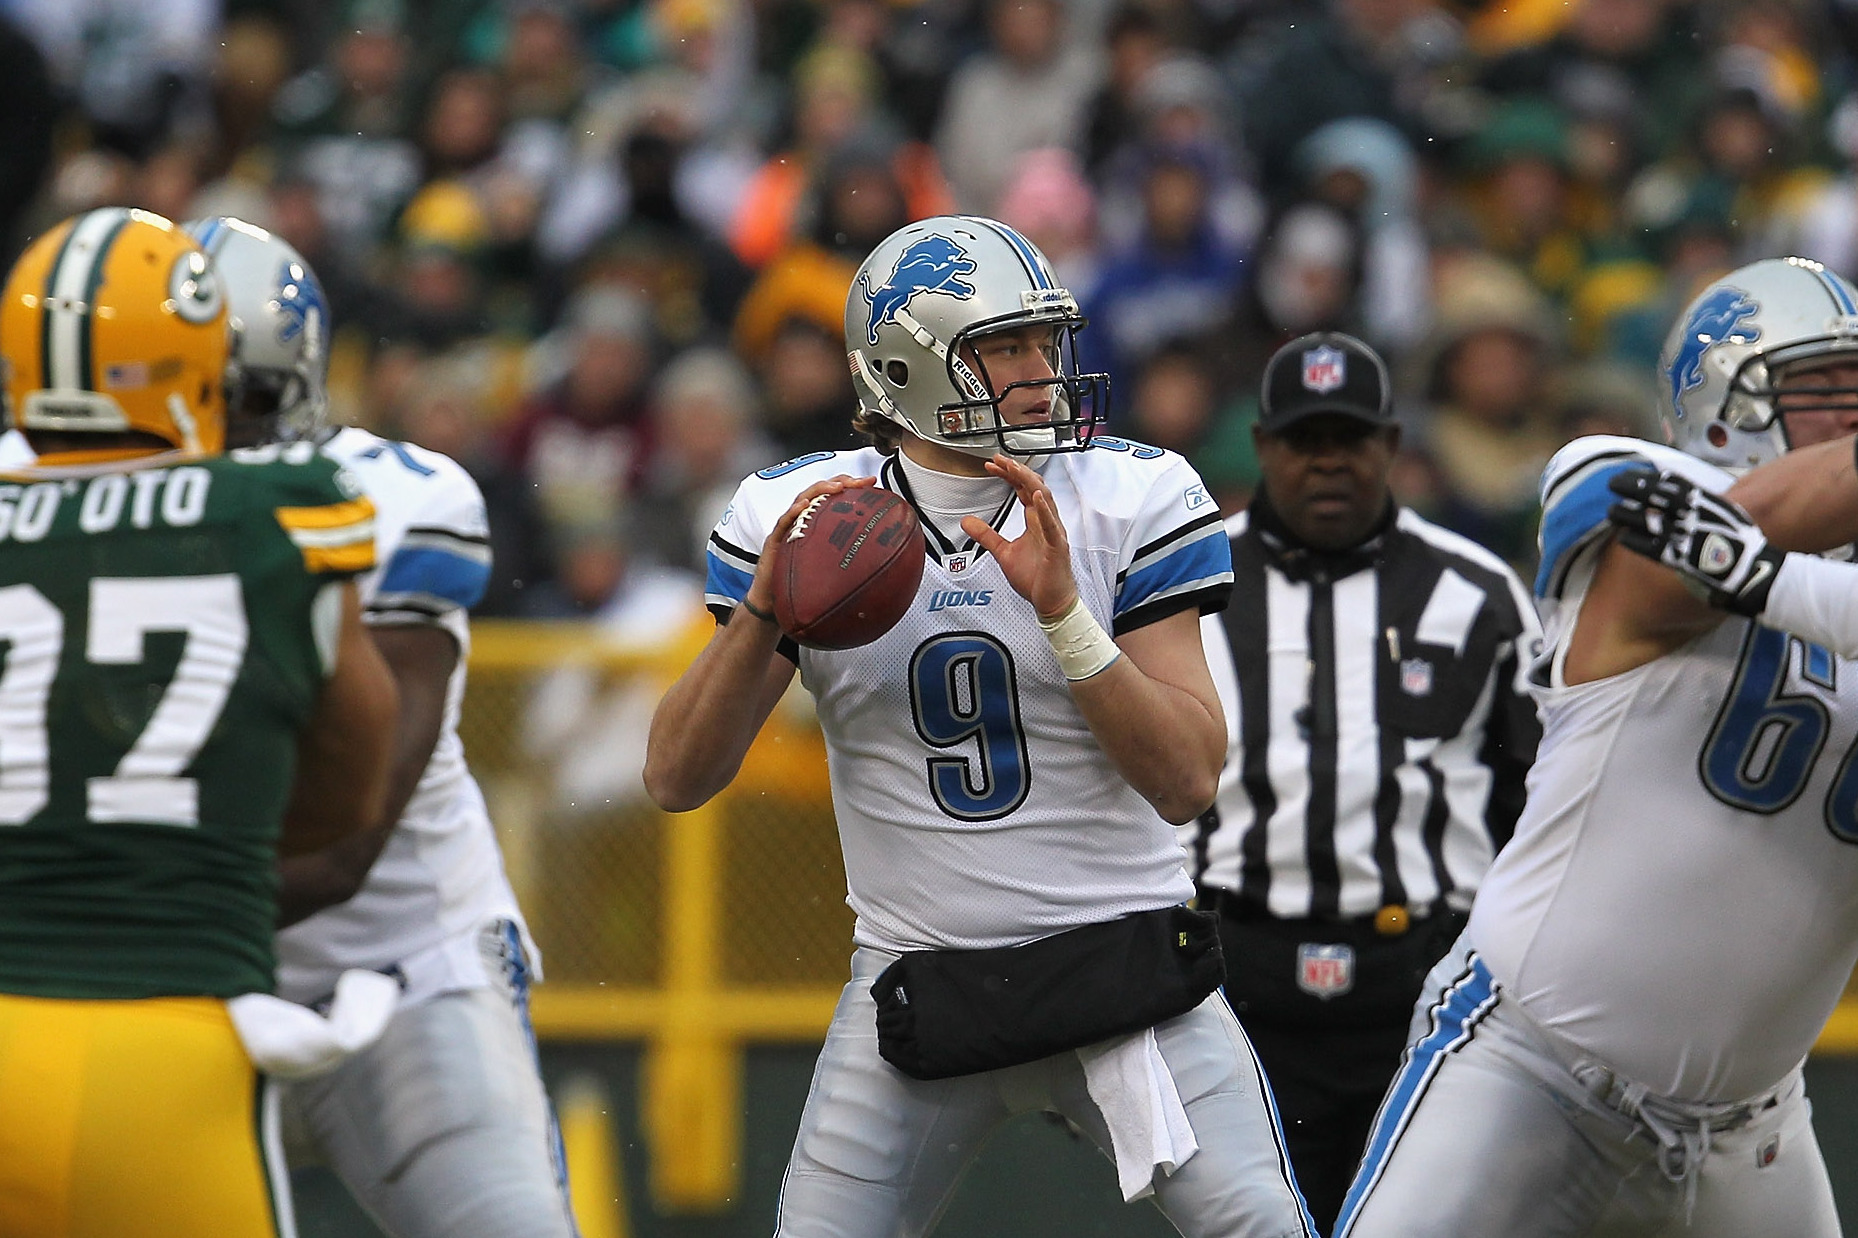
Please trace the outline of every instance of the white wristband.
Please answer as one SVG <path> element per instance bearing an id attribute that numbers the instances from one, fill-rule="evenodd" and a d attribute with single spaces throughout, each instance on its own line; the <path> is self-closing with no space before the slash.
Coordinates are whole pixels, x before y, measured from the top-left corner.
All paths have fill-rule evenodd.
<path id="1" fill-rule="evenodd" d="M 1038 623 L 1051 645 L 1066 679 L 1072 682 L 1088 679 L 1104 670 L 1121 656 L 1121 651 L 1110 635 L 1077 597 L 1056 619 L 1039 618 Z"/>
<path id="2" fill-rule="evenodd" d="M 1836 561 L 1809 554 L 1793 553 L 1785 554 L 1758 622 L 1826 646 L 1846 658 L 1858 656 L 1858 588 L 1858 568 L 1851 563 Z"/>

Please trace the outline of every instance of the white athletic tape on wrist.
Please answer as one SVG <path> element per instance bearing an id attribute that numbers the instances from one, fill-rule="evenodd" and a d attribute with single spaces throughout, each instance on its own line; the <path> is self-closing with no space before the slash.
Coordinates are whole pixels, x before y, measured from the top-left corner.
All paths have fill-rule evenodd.
<path id="1" fill-rule="evenodd" d="M 1110 635 L 1080 600 L 1075 598 L 1069 607 L 1054 619 L 1038 618 L 1039 625 L 1050 643 L 1067 680 L 1073 682 L 1088 679 L 1104 670 L 1121 656 L 1121 652 Z"/>

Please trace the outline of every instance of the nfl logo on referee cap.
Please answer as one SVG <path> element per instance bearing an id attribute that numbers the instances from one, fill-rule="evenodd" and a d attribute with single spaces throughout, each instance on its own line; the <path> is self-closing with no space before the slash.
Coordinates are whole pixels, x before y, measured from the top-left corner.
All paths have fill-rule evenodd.
<path id="1" fill-rule="evenodd" d="M 1305 388 L 1320 395 L 1340 388 L 1346 380 L 1346 355 L 1338 349 L 1330 346 L 1321 346 L 1304 352 L 1302 360 L 1302 383 Z"/>
<path id="2" fill-rule="evenodd" d="M 1347 993 L 1353 986 L 1355 957 L 1353 948 L 1345 944 L 1300 943 L 1297 950 L 1299 988 L 1321 999 L 1327 999 Z"/>

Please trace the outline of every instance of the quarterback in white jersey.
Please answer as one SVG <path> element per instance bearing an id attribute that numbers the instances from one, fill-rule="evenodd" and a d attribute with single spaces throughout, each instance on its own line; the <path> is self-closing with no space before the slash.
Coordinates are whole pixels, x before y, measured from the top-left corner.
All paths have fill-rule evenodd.
<path id="1" fill-rule="evenodd" d="M 365 618 L 401 689 L 401 721 L 387 815 L 348 843 L 281 864 L 278 994 L 309 1006 L 325 1002 L 343 970 L 360 968 L 392 974 L 403 986 L 399 1006 L 380 1040 L 327 1074 L 291 1084 L 284 1111 L 291 1152 L 325 1160 L 382 1228 L 396 1238 L 499 1238 L 512 1234 L 567 1238 L 574 1233 L 552 1113 L 540 1080 L 528 1015 L 528 987 L 540 964 L 506 876 L 482 795 L 467 767 L 457 728 L 469 645 L 468 609 L 481 597 L 491 570 L 486 511 L 475 481 L 449 457 L 354 428 L 322 427 L 327 309 L 312 271 L 286 242 L 240 221 L 220 218 L 188 225 L 221 272 L 239 331 L 233 389 L 242 408 L 230 421 L 254 437 L 314 437 L 355 476 L 376 507 L 377 567 L 358 582 Z"/>
<path id="2" fill-rule="evenodd" d="M 806 456 L 747 478 L 711 538 L 708 599 L 723 626 L 655 713 L 644 780 L 653 799 L 672 811 L 697 807 L 726 785 L 797 668 L 820 713 L 856 929 L 851 974 L 827 1036 L 784 1182 L 775 1232 L 785 1238 L 923 1235 L 931 1229 L 986 1135 L 1013 1113 L 1043 1108 L 1065 1114 L 1113 1160 L 1125 1199 L 1151 1195 L 1184 1235 L 1302 1235 L 1312 1232 L 1292 1181 L 1262 1074 L 1239 1027 L 1217 994 L 1199 987 L 1133 1032 L 1092 1034 L 1102 1012 L 1053 1014 L 1048 1005 L 961 1066 L 930 1070 L 895 1050 L 898 1022 L 924 1026 L 947 1013 L 906 968 L 1005 966 L 1180 915 L 1192 890 L 1169 821 L 1191 820 L 1213 798 L 1225 729 L 1198 635 L 1198 614 L 1223 605 L 1232 574 L 1218 515 L 1193 470 L 1174 453 L 1092 435 L 1107 403 L 1102 375 L 1077 375 L 1069 349 L 1078 309 L 1031 243 L 993 220 L 943 216 L 901 229 L 868 256 L 847 300 L 847 344 L 873 449 Z M 864 647 L 834 652 L 799 648 L 774 626 L 768 552 L 813 499 L 875 482 L 908 498 L 925 529 L 927 562 L 913 607 L 891 631 Z M 969 1028 L 1006 1029 L 1002 996 L 970 989 Z M 1128 992 L 1137 1009 L 1153 1009 L 1145 971 Z"/>
<path id="3" fill-rule="evenodd" d="M 1675 572 L 1620 545 L 1608 518 L 1622 475 L 1649 467 L 1719 492 L 1745 467 L 1858 427 L 1858 294 L 1840 278 L 1804 260 L 1767 260 L 1726 275 L 1694 300 L 1664 346 L 1662 414 L 1676 450 L 1626 438 L 1583 438 L 1561 450 L 1545 472 L 1537 595 L 1547 646 L 1531 675 L 1546 725 L 1517 832 L 1485 878 L 1460 948 L 1437 969 L 1336 1230 L 1352 1238 L 1434 1235 L 1836 1235 L 1840 1230 L 1799 1070 L 1858 957 L 1858 665 L 1809 640 L 1705 604 Z M 1770 528 L 1805 550 L 1817 530 Z"/>
<path id="4" fill-rule="evenodd" d="M 1038 623 L 994 557 L 936 532 L 926 521 L 929 549 L 918 601 L 886 637 L 853 651 L 796 650 L 801 681 L 818 702 L 826 733 L 834 807 L 843 847 L 857 945 L 893 951 L 997 947 L 1192 897 L 1179 844 L 1149 803 L 1102 758 Z M 1089 452 L 1052 455 L 1040 474 L 1071 536 L 1079 598 L 1115 632 L 1140 626 L 1144 613 L 1197 608 L 1230 582 L 1214 504 L 1187 463 L 1174 453 L 1100 437 Z M 868 450 L 814 455 L 755 474 L 742 484 L 710 543 L 709 605 L 730 612 L 747 596 L 760 546 L 802 489 L 837 476 L 877 477 L 879 485 L 921 502 L 904 459 Z M 1025 512 L 1002 484 L 996 528 L 1009 539 L 1024 531 Z M 1091 804 L 1092 829 L 1079 830 L 1079 805 Z M 971 704 L 950 695 L 972 689 Z"/>

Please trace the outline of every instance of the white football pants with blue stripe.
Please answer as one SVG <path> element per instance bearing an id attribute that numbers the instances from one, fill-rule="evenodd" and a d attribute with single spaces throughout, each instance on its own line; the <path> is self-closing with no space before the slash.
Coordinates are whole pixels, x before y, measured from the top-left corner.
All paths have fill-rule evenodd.
<path id="1" fill-rule="evenodd" d="M 538 1071 L 522 994 L 477 988 L 439 995 L 396 1012 L 380 1040 L 327 1075 L 290 1084 L 285 1093 L 286 1146 L 292 1164 L 326 1163 L 382 1229 L 393 1238 L 575 1238 L 554 1120 Z"/>
<path id="2" fill-rule="evenodd" d="M 1103 1116 L 1089 1094 L 1081 1059 L 1071 1051 L 1022 1065 L 950 1079 L 919 1082 L 889 1065 L 878 1054 L 871 984 L 896 955 L 861 947 L 853 956 L 853 977 L 842 993 L 816 1069 L 783 1185 L 777 1224 L 777 1238 L 920 1238 L 931 1231 L 953 1194 L 958 1178 L 990 1133 L 1013 1114 L 1041 1111 L 1061 1113 L 1110 1158 L 1112 1144 Z M 1153 1199 L 1186 1238 L 1313 1238 L 1314 1229 L 1294 1184 L 1270 1094 L 1249 1043 L 1218 990 L 1193 1011 L 1155 1026 L 1154 1032 L 1200 1149 L 1171 1175 L 1156 1174 Z"/>
<path id="3" fill-rule="evenodd" d="M 1698 1106 L 1642 1094 L 1592 1059 L 1564 1059 L 1461 941 L 1432 973 L 1415 1018 L 1415 1034 L 1375 1122 L 1366 1153 L 1337 1222 L 1334 1238 L 1746 1238 L 1756 1235 L 1837 1238 L 1841 1231 L 1798 1067 L 1771 1092 L 1740 1103 Z"/>

